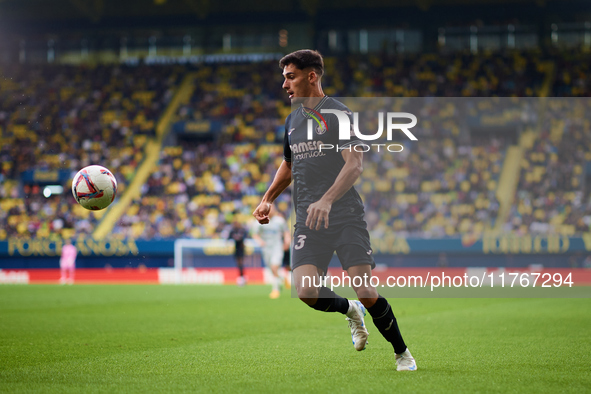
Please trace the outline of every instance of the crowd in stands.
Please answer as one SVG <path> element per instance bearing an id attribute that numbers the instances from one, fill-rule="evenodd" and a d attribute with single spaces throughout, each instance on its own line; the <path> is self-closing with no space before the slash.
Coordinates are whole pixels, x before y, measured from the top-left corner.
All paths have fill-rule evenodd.
<path id="1" fill-rule="evenodd" d="M 143 188 L 141 198 L 133 203 L 130 210 L 122 217 L 114 231 L 121 235 L 145 238 L 160 238 L 183 237 L 206 238 L 217 237 L 228 223 L 232 222 L 234 215 L 238 214 L 242 222 L 248 222 L 251 218 L 250 214 L 254 209 L 271 180 L 271 176 L 283 158 L 283 149 L 281 145 L 269 144 L 257 146 L 253 144 L 232 144 L 213 150 L 211 144 L 189 145 L 165 148 L 161 154 L 160 164 Z M 277 202 L 277 207 L 285 217 L 289 215 L 289 194 L 284 194 Z"/>
<path id="2" fill-rule="evenodd" d="M 553 96 L 560 97 L 589 97 L 591 94 L 591 53 L 578 51 L 562 52 L 554 56 L 554 61 L 556 69 L 554 74 L 556 75 L 553 87 Z"/>
<path id="3" fill-rule="evenodd" d="M 511 214 L 505 226 L 505 231 L 510 231 L 521 235 L 528 234 L 550 234 L 573 235 L 587 232 L 591 224 L 591 202 L 587 180 L 591 169 L 587 165 L 591 160 L 591 135 L 588 130 L 591 125 L 591 102 L 587 99 L 572 98 L 568 99 L 548 99 L 542 123 L 542 131 L 530 148 L 526 149 L 522 163 L 519 183 Z"/>
<path id="4" fill-rule="evenodd" d="M 511 212 L 504 227 L 504 231 L 522 235 L 539 235 L 559 234 L 565 236 L 579 235 L 588 231 L 591 227 L 591 186 L 588 180 L 591 168 L 587 163 L 591 162 L 591 136 L 589 132 L 591 125 L 591 103 L 588 98 L 591 94 L 590 53 L 578 51 L 561 51 L 551 55 L 555 68 L 552 95 L 561 99 L 548 99 L 543 110 L 543 116 L 540 123 L 540 131 L 532 145 L 526 148 L 521 167 L 520 179 Z"/>
<path id="5" fill-rule="evenodd" d="M 327 95 L 337 97 L 472 97 L 508 97 L 512 96 L 523 97 L 537 97 L 545 75 L 541 55 L 537 52 L 522 52 L 516 51 L 504 53 L 495 52 L 474 54 L 470 53 L 428 54 L 409 54 L 402 56 L 359 56 L 342 59 L 331 58 L 325 61 L 326 74 L 323 83 Z"/>
<path id="6" fill-rule="evenodd" d="M 398 236 L 435 238 L 468 234 L 480 235 L 493 226 L 499 207 L 495 192 L 501 168 L 505 145 L 503 140 L 494 138 L 479 143 L 475 141 L 469 144 L 460 144 L 457 139 L 447 136 L 440 139 L 419 139 L 420 143 L 407 143 L 403 152 L 390 155 L 374 153 L 365 159 L 363 177 L 359 188 L 366 205 L 366 218 L 370 230 L 376 238 L 392 232 Z"/>
<path id="7" fill-rule="evenodd" d="M 59 170 L 69 172 L 69 180 L 79 169 L 92 164 L 99 164 L 111 169 L 118 180 L 120 194 L 124 191 L 127 183 L 134 175 L 136 167 L 143 159 L 143 148 L 148 138 L 154 134 L 155 123 L 170 100 L 180 75 L 179 71 L 171 67 L 79 66 L 13 66 L 3 67 L 0 83 L 0 157 L 2 164 L 0 171 L 0 239 L 15 236 L 71 236 L 76 233 L 91 233 L 103 212 L 91 213 L 76 205 L 66 183 L 63 196 L 43 197 L 43 187 L 23 179 L 23 172 L 33 172 L 33 178 L 58 176 L 53 174 Z"/>
<path id="8" fill-rule="evenodd" d="M 194 83 L 195 88 L 189 103 L 180 108 L 177 115 L 177 120 L 191 122 L 221 122 L 223 133 L 222 140 L 218 143 L 264 142 L 271 143 L 276 141 L 278 127 L 282 126 L 285 118 L 289 112 L 289 102 L 281 87 L 283 80 L 276 61 L 268 61 L 260 63 L 238 64 L 210 64 L 199 67 Z"/>
<path id="9" fill-rule="evenodd" d="M 101 216 L 78 207 L 67 190 L 64 196 L 46 199 L 38 186 L 22 184 L 19 179 L 21 171 L 67 169 L 73 174 L 85 165 L 100 163 L 115 172 L 122 193 L 143 157 L 145 142 L 154 135 L 154 127 L 186 70 L 175 66 L 19 67 L 4 72 L 8 77 L 0 81 L 0 127 L 2 167 L 0 173 L 0 240 L 12 236 L 47 236 L 55 234 L 91 233 Z M 289 101 L 281 86 L 283 80 L 276 61 L 259 63 L 201 65 L 196 68 L 195 89 L 189 103 L 180 107 L 173 120 L 179 122 L 217 122 L 221 130 L 213 140 L 195 142 L 181 139 L 162 149 L 159 163 L 143 187 L 142 194 L 114 226 L 114 234 L 148 239 L 182 237 L 217 237 L 237 214 L 246 223 L 282 160 L 283 121 L 290 111 Z M 442 107 L 428 114 L 435 127 L 419 132 L 420 143 L 404 142 L 404 152 L 390 155 L 367 153 L 363 175 L 357 186 L 366 205 L 366 219 L 374 237 L 391 231 L 400 236 L 434 237 L 480 235 L 494 226 L 500 204 L 495 195 L 507 147 L 515 142 L 495 134 L 475 133 L 455 118 L 454 108 Z M 496 96 L 537 97 L 549 71 L 538 52 L 514 52 L 501 53 L 383 56 L 325 58 L 324 92 L 333 97 L 485 97 Z M 526 150 L 516 201 L 504 230 L 520 233 L 552 231 L 543 225 L 559 225 L 561 231 L 571 234 L 587 231 L 591 222 L 591 208 L 585 188 L 585 162 L 589 160 L 588 126 L 556 125 L 543 128 L 531 148 Z M 562 96 L 584 96 L 590 87 L 586 74 L 589 63 L 577 65 L 583 54 L 555 58 L 555 82 L 551 91 Z M 523 119 L 523 112 L 511 105 L 479 109 L 479 115 L 537 124 L 538 118 Z M 289 213 L 289 195 L 282 196 L 278 206 L 285 216 Z"/>

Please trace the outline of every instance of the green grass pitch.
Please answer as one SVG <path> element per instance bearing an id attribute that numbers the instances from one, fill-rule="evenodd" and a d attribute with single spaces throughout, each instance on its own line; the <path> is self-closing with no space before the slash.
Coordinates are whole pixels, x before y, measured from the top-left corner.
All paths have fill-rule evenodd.
<path id="1" fill-rule="evenodd" d="M 342 314 L 316 312 L 285 292 L 279 300 L 268 299 L 269 288 L 262 286 L 119 286 L 0 286 L 0 392 L 206 392 L 577 392 L 591 391 L 591 299 L 407 299 L 391 300 L 405 339 L 418 364 L 417 372 L 396 372 L 392 348 L 380 335 L 368 315 L 369 345 L 364 352 L 356 352 L 351 343 L 349 330 Z"/>

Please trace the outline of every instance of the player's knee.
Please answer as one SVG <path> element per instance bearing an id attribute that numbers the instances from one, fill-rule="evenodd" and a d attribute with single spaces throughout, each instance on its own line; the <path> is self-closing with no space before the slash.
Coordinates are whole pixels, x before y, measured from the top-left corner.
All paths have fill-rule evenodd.
<path id="1" fill-rule="evenodd" d="M 318 298 L 318 289 L 314 287 L 298 287 L 297 290 L 298 298 L 308 305 L 313 305 L 316 301 Z"/>
<path id="2" fill-rule="evenodd" d="M 360 287 L 355 289 L 358 298 L 361 299 L 376 299 L 378 298 L 378 294 L 377 290 L 373 287 Z"/>

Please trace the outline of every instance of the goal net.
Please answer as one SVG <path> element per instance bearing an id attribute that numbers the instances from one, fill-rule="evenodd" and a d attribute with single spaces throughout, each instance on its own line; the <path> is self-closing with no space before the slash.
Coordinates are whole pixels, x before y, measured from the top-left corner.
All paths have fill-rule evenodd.
<path id="1" fill-rule="evenodd" d="M 234 258 L 235 246 L 234 241 L 222 239 L 177 239 L 174 244 L 174 269 L 160 269 L 160 283 L 186 284 L 191 283 L 200 284 L 219 284 L 228 283 L 230 279 L 236 276 L 236 263 Z M 245 246 L 244 267 L 248 270 L 254 268 L 261 269 L 262 263 L 260 248 L 253 239 L 245 239 Z"/>

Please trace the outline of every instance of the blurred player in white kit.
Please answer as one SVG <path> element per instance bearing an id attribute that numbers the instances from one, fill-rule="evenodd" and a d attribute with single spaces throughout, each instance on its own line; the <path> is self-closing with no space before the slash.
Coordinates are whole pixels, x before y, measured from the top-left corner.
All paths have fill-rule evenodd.
<path id="1" fill-rule="evenodd" d="M 77 253 L 77 249 L 72 243 L 70 239 L 66 239 L 61 251 L 60 266 L 61 275 L 60 280 L 61 285 L 67 283 L 72 284 L 74 283 L 75 267 Z"/>
<path id="2" fill-rule="evenodd" d="M 270 212 L 270 222 L 264 226 L 257 223 L 252 227 L 252 238 L 261 246 L 264 263 L 271 271 L 273 276 L 272 281 L 272 291 L 268 297 L 275 299 L 280 296 L 280 285 L 282 281 L 280 270 L 283 262 L 284 252 L 290 245 L 290 235 L 288 226 L 286 221 L 277 210 L 273 205 Z"/>

